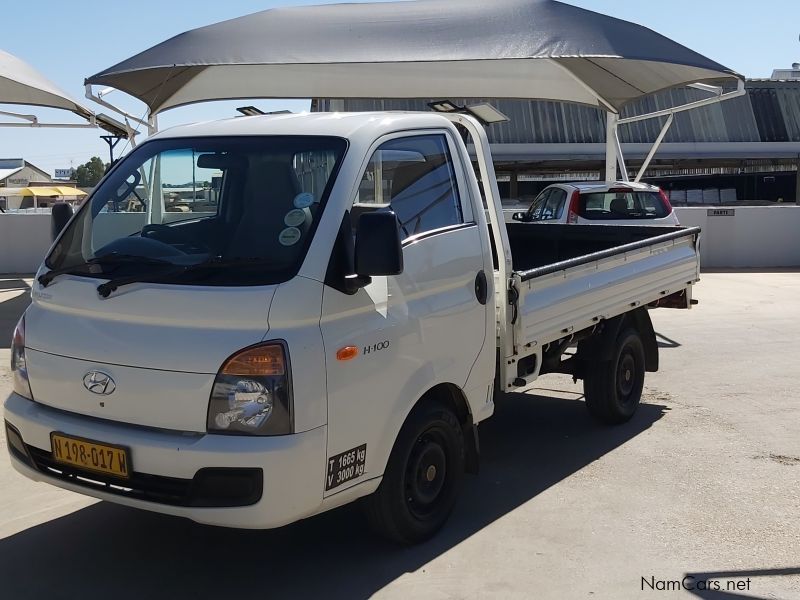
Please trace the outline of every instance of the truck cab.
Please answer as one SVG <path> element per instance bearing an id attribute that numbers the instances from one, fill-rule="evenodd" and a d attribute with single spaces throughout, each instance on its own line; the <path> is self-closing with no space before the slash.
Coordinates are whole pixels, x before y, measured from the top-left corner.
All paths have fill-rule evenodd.
<path id="1" fill-rule="evenodd" d="M 16 335 L 24 338 L 24 381 L 6 403 L 6 419 L 24 443 L 15 463 L 31 477 L 115 501 L 237 527 L 276 527 L 376 490 L 397 435 L 417 401 L 428 393 L 454 405 L 464 425 L 490 416 L 494 358 L 494 314 L 487 306 L 492 284 L 491 250 L 483 210 L 463 144 L 452 123 L 435 115 L 322 115 L 247 117 L 174 129 L 153 137 L 115 166 L 56 241 L 34 284 L 33 301 Z M 80 454 L 74 439 L 96 441 L 83 452 L 121 448 L 125 471 L 53 455 L 52 432 L 63 432 L 60 443 Z M 171 190 L 192 186 L 214 200 L 197 211 L 169 211 Z M 482 297 L 475 295 L 478 275 L 484 273 Z"/>

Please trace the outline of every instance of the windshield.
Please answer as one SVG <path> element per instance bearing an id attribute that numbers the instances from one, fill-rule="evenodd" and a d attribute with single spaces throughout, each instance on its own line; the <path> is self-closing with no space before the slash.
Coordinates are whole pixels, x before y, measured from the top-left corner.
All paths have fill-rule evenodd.
<path id="1" fill-rule="evenodd" d="M 197 275 L 190 267 L 211 261 L 230 263 L 230 268 L 203 271 L 203 283 L 217 285 L 257 285 L 282 283 L 296 275 L 308 249 L 347 144 L 341 138 L 293 136 L 251 137 L 154 140 L 139 147 L 113 169 L 83 206 L 45 262 L 51 270 L 70 270 L 88 277 L 133 276 L 147 282 L 149 274 L 164 282 L 164 273 L 176 272 L 165 279 L 178 284 L 195 280 Z"/>
<path id="2" fill-rule="evenodd" d="M 612 191 L 606 192 L 583 194 L 580 197 L 579 215 L 585 219 L 594 220 L 645 219 L 654 219 L 667 217 L 671 212 L 663 201 L 658 192 L 642 191 Z"/>

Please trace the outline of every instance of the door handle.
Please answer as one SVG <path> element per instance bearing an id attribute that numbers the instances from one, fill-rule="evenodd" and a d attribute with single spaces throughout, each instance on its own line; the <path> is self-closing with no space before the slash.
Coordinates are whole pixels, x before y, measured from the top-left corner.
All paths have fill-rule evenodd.
<path id="1" fill-rule="evenodd" d="M 488 298 L 488 281 L 485 273 L 482 269 L 477 275 L 475 281 L 475 294 L 478 301 L 481 305 L 486 305 Z"/>

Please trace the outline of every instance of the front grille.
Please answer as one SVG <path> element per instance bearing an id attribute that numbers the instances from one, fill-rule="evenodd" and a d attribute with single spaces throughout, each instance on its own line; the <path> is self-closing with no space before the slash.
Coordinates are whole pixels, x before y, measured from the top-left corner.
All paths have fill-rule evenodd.
<path id="1" fill-rule="evenodd" d="M 263 473 L 261 469 L 200 469 L 191 480 L 134 472 L 129 479 L 120 479 L 79 469 L 56 462 L 50 452 L 26 445 L 29 454 L 38 470 L 48 476 L 86 488 L 135 499 L 173 506 L 196 507 L 236 507 L 247 506 L 257 503 L 261 498 L 263 490 Z"/>

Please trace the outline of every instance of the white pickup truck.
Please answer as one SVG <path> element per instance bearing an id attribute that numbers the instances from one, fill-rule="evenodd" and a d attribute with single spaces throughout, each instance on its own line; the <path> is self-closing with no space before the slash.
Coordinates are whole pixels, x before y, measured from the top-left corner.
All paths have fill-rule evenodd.
<path id="1" fill-rule="evenodd" d="M 447 520 L 467 472 L 478 472 L 478 424 L 493 415 L 495 394 L 522 389 L 543 373 L 563 372 L 584 380 L 587 409 L 602 422 L 622 423 L 634 416 L 647 372 L 658 368 L 658 350 L 647 307 L 690 308 L 692 286 L 698 279 L 697 228 L 504 224 L 487 137 L 479 121 L 467 116 L 426 113 L 370 113 L 244 117 L 177 128 L 155 135 L 115 165 L 57 238 L 34 282 L 31 305 L 15 331 L 12 348 L 13 392 L 5 402 L 6 433 L 13 466 L 27 477 L 106 500 L 217 525 L 244 528 L 278 527 L 362 498 L 371 523 L 383 534 L 407 544 L 430 538 Z M 476 177 L 463 134 L 473 137 L 480 177 Z"/>

